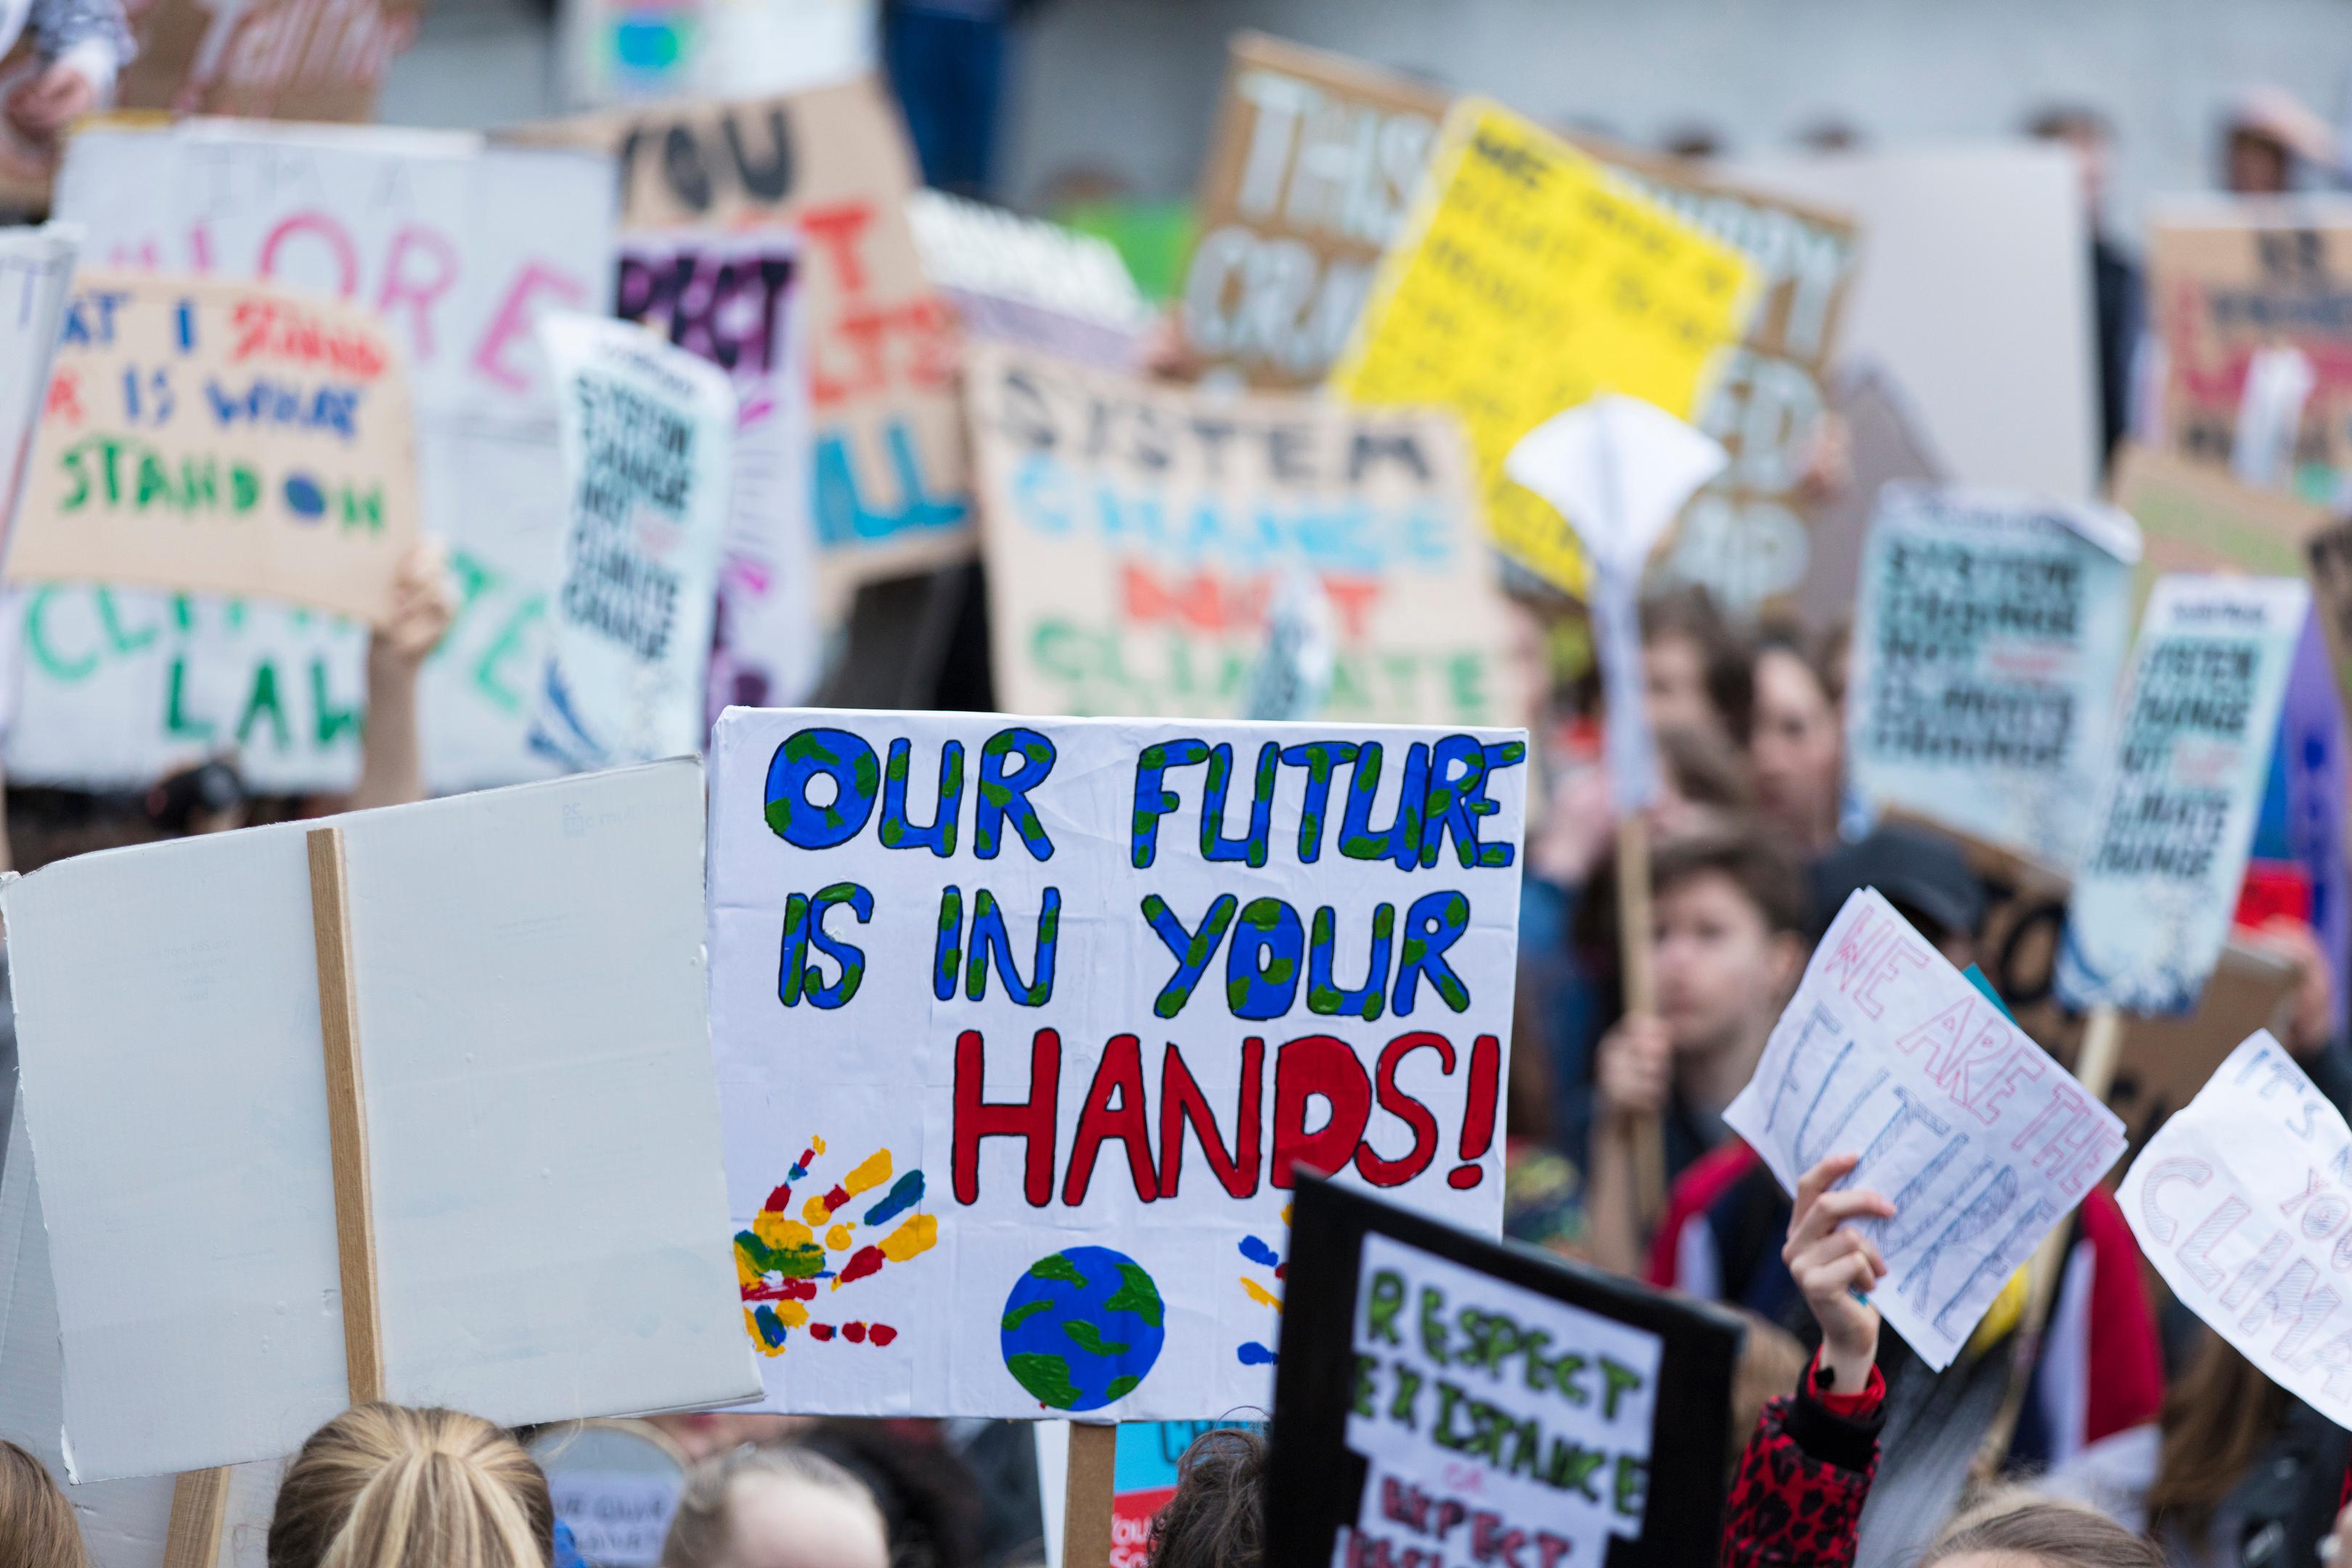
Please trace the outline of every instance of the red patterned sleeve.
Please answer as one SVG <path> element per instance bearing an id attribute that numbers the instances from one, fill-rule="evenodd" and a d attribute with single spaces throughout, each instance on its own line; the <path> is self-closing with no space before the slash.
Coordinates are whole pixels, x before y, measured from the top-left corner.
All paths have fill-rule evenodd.
<path id="1" fill-rule="evenodd" d="M 1817 1387 L 1819 1365 L 1809 1368 L 1795 1394 L 1770 1401 L 1742 1456 L 1727 1507 L 1721 1563 L 1727 1568 L 1851 1568 L 1855 1557 L 1857 1523 L 1874 1473 L 1885 1384 L 1875 1369 L 1864 1394 L 1841 1398 Z"/>

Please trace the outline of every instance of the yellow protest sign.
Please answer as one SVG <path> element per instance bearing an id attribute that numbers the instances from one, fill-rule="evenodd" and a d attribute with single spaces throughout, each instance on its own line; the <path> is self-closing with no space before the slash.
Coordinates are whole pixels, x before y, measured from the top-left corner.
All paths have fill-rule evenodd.
<path id="1" fill-rule="evenodd" d="M 1411 219 L 1382 265 L 1353 339 L 1332 373 L 1331 385 L 1347 399 L 1367 406 L 1432 405 L 1452 409 L 1465 422 L 1486 498 L 1488 528 L 1498 544 L 1535 572 L 1571 592 L 1583 592 L 1585 567 L 1572 531 L 1555 509 L 1504 477 L 1503 460 L 1518 438 L 1550 416 L 1604 390 L 1643 398 L 1685 419 L 1692 419 L 1726 350 L 1740 339 L 1759 290 L 1754 268 L 1739 253 L 1681 220 L 1559 138 L 1488 101 L 1465 99 L 1449 114 Z"/>

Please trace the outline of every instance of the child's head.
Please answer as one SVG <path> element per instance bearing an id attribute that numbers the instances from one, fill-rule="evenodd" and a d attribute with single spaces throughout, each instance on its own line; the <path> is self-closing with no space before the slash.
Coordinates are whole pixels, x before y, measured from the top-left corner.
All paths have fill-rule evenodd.
<path id="1" fill-rule="evenodd" d="M 1203 1433 L 1191 1444 L 1180 1461 L 1176 1493 L 1151 1521 L 1148 1568 L 1261 1568 L 1265 1552 L 1264 1441 L 1253 1430 L 1218 1427 Z"/>
<path id="2" fill-rule="evenodd" d="M 2019 1493 L 1997 1497 L 1955 1520 L 1922 1561 L 1919 1568 L 2167 1568 L 2166 1553 L 2149 1540 L 2081 1505 Z"/>
<path id="3" fill-rule="evenodd" d="M 87 1568 L 88 1561 L 71 1506 L 40 1461 L 16 1444 L 0 1439 L 0 1563 L 20 1568 Z"/>
<path id="4" fill-rule="evenodd" d="M 891 1561 L 887 1527 L 871 1490 L 845 1468 L 803 1446 L 740 1448 L 702 1460 L 689 1471 L 660 1557 L 661 1568 L 887 1568 Z"/>
<path id="5" fill-rule="evenodd" d="M 1774 634 L 1761 641 L 1754 664 L 1754 712 L 1747 741 L 1759 809 L 1809 852 L 1830 840 L 1835 829 L 1843 744 L 1836 686 L 1793 634 Z"/>
<path id="6" fill-rule="evenodd" d="M 477 1416 L 445 1409 L 369 1404 L 345 1411 L 314 1433 L 289 1465 L 279 1488 L 267 1542 L 268 1568 L 541 1568 L 551 1559 L 554 1513 L 544 1474 L 509 1433 Z"/>
<path id="7" fill-rule="evenodd" d="M 1641 611 L 1644 688 L 1649 718 L 1654 728 L 1681 727 L 1712 733 L 1732 742 L 1747 732 L 1753 693 L 1752 676 L 1745 648 L 1703 587 L 1681 586 L 1645 598 Z"/>
<path id="8" fill-rule="evenodd" d="M 1662 844 L 1652 865 L 1654 956 L 1658 1007 L 1677 1054 L 1710 1054 L 1759 1041 L 1777 1016 L 1801 970 L 1807 905 L 1802 879 L 1788 853 L 1754 827 L 1719 829 Z"/>

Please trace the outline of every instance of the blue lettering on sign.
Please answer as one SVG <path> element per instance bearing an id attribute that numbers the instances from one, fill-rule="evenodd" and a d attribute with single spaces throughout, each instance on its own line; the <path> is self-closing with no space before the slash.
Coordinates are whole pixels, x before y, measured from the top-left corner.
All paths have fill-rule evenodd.
<path id="1" fill-rule="evenodd" d="M 361 395 L 358 389 L 320 386 L 310 389 L 257 376 L 242 392 L 226 387 L 215 378 L 208 378 L 205 387 L 207 405 L 223 428 L 234 428 L 240 420 L 251 426 L 269 426 L 331 430 L 347 442 L 356 439 L 356 411 Z"/>
<path id="2" fill-rule="evenodd" d="M 1327 573 L 1371 575 L 1394 568 L 1440 570 L 1451 563 L 1459 546 L 1453 521 L 1433 501 L 1385 507 L 1357 498 L 1262 497 L 1243 500 L 1208 493 L 1181 510 L 1170 510 L 1161 493 L 1101 478 L 1082 479 L 1052 454 L 1033 453 L 1021 459 L 1011 482 L 1014 514 L 1025 527 L 1053 539 L 1091 533 L 1114 551 L 1148 555 L 1167 564 L 1261 568 L 1297 562 Z"/>
<path id="3" fill-rule="evenodd" d="M 845 431 L 835 430 L 819 436 L 814 466 L 819 540 L 828 548 L 854 547 L 917 533 L 935 532 L 963 526 L 970 515 L 970 503 L 965 497 L 936 495 L 928 490 L 909 428 L 903 420 L 891 422 L 885 436 L 900 506 L 893 512 L 869 507 Z"/>

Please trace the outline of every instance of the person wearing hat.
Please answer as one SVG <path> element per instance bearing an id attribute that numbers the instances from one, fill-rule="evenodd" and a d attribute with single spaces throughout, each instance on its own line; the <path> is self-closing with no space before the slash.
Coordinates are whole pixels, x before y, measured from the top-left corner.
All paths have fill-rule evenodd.
<path id="1" fill-rule="evenodd" d="M 2332 175 L 2341 168 L 2340 152 L 2336 130 L 2286 89 L 2263 85 L 2242 92 L 2231 102 L 2223 118 L 2221 177 L 2225 190 L 2241 195 L 2274 195 L 2296 190 L 2305 171 Z"/>
<path id="2" fill-rule="evenodd" d="M 1964 970 L 1977 961 L 1976 942 L 1989 906 L 1985 889 L 1952 840 L 1922 828 L 1888 823 L 1859 840 L 1840 846 L 1814 863 L 1811 869 L 1813 919 L 1810 940 L 1817 945 L 1851 896 L 1873 887 L 1954 966 Z"/>

